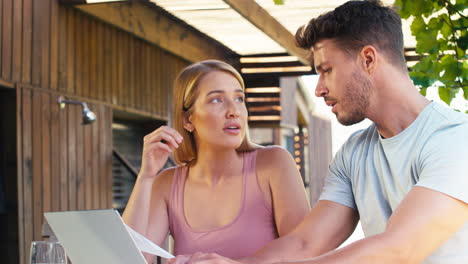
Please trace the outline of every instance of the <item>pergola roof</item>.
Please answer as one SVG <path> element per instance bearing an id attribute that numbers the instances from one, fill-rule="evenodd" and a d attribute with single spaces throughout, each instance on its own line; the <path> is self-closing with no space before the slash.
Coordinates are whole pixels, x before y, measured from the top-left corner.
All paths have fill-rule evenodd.
<path id="1" fill-rule="evenodd" d="M 272 23 L 255 9 L 255 3 L 262 8 L 294 36 L 299 26 L 307 23 L 310 19 L 333 9 L 347 1 L 341 0 L 285 0 L 283 5 L 275 5 L 273 0 L 196 0 L 149 0 L 170 13 L 220 42 L 242 56 L 256 54 L 282 53 L 287 52 L 291 53 L 285 45 L 278 44 L 278 39 L 270 36 L 276 32 L 268 33 L 266 29 L 253 24 L 258 23 L 270 24 Z M 410 31 L 408 22 L 403 20 L 403 28 L 405 39 L 405 47 L 415 47 L 415 41 Z M 394 0 L 383 0 L 385 4 L 389 5 L 393 4 Z M 279 31 L 277 26 L 273 31 Z"/>

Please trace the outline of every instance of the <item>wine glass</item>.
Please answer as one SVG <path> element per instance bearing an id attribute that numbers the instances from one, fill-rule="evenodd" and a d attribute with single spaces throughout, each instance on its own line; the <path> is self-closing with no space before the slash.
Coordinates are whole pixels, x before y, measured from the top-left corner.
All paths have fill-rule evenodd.
<path id="1" fill-rule="evenodd" d="M 61 243 L 57 242 L 37 241 L 33 241 L 31 244 L 30 257 L 30 264 L 67 264 L 67 257 L 64 249 Z"/>

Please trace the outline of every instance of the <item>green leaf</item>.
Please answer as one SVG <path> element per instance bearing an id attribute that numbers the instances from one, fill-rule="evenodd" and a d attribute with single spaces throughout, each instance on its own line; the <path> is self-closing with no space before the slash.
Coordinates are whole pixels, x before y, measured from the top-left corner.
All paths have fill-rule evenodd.
<path id="1" fill-rule="evenodd" d="M 411 29 L 412 35 L 415 36 L 422 31 L 425 31 L 427 26 L 424 20 L 421 16 L 417 16 L 419 17 L 415 17 L 410 27 Z"/>
<path id="2" fill-rule="evenodd" d="M 427 88 L 425 87 L 421 87 L 419 91 L 423 96 L 426 96 Z"/>
<path id="3" fill-rule="evenodd" d="M 410 72 L 409 74 L 415 85 L 421 88 L 421 89 L 424 88 L 430 87 L 431 85 L 430 81 L 426 74 L 422 72 Z"/>
<path id="4" fill-rule="evenodd" d="M 419 53 L 430 53 L 437 52 L 439 48 L 438 42 L 437 39 L 437 32 L 431 31 L 427 30 L 429 31 L 424 31 L 420 32 L 415 36 L 417 41 L 416 48 L 416 52 Z"/>
<path id="5" fill-rule="evenodd" d="M 444 22 L 442 24 L 441 30 L 440 30 L 443 37 L 447 40 L 449 39 L 449 38 L 452 34 L 452 29 L 450 25 L 448 23 Z"/>
<path id="6" fill-rule="evenodd" d="M 460 37 L 457 41 L 457 43 L 460 49 L 461 49 L 466 51 L 468 48 L 468 34 L 464 34 L 466 35 Z"/>
<path id="7" fill-rule="evenodd" d="M 453 55 L 444 55 L 441 60 L 440 66 L 444 69 L 444 74 L 441 76 L 440 81 L 442 81 L 445 85 L 450 86 L 450 84 L 452 84 L 456 82 L 456 78 L 461 75 L 461 70 L 462 66 L 456 59 Z"/>
<path id="8" fill-rule="evenodd" d="M 438 90 L 440 99 L 442 100 L 449 105 L 452 100 L 456 95 L 458 92 L 460 88 L 450 89 L 452 88 L 442 86 L 438 88 Z"/>
<path id="9" fill-rule="evenodd" d="M 406 19 L 410 17 L 411 15 L 410 9 L 408 9 L 406 3 L 408 1 L 400 0 L 396 0 L 394 4 L 395 8 L 396 6 L 401 18 Z"/>
<path id="10" fill-rule="evenodd" d="M 458 47 L 456 49 L 457 55 L 460 59 L 461 58 L 465 56 L 466 52 L 467 51 L 462 49 Z"/>
<path id="11" fill-rule="evenodd" d="M 463 91 L 463 95 L 466 100 L 468 100 L 468 86 L 464 86 L 462 89 Z"/>
<path id="12" fill-rule="evenodd" d="M 440 99 L 446 103 L 447 105 L 451 105 L 450 104 L 451 99 L 449 99 L 450 95 L 450 94 L 449 90 L 445 87 L 444 88 L 443 86 L 438 88 L 438 92 Z"/>
<path id="13" fill-rule="evenodd" d="M 443 21 L 442 21 L 440 17 L 432 17 L 427 25 L 430 30 L 438 31 L 442 26 Z"/>
<path id="14" fill-rule="evenodd" d="M 277 5 L 284 5 L 284 0 L 273 0 L 276 6 Z"/>

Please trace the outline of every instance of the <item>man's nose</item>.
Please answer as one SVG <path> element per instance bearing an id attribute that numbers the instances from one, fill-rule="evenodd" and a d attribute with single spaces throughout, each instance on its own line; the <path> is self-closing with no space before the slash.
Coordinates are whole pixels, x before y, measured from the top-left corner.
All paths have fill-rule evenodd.
<path id="1" fill-rule="evenodd" d="M 320 81 L 318 82 L 315 90 L 315 95 L 318 97 L 323 97 L 327 95 L 328 91 L 328 90 L 325 85 L 324 85 L 322 81 L 318 80 Z"/>

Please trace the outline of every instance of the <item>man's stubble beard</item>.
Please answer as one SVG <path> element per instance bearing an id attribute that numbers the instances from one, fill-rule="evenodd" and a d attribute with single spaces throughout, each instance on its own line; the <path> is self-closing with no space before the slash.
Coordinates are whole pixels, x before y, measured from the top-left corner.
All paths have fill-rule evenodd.
<path id="1" fill-rule="evenodd" d="M 369 79 L 368 79 L 360 73 L 356 71 L 353 71 L 352 76 L 352 80 L 346 84 L 344 96 L 340 103 L 343 109 L 342 114 L 336 113 L 338 121 L 343 125 L 348 126 L 356 124 L 360 122 L 366 118 L 366 113 L 368 109 L 370 96 L 373 91 L 373 86 Z"/>

